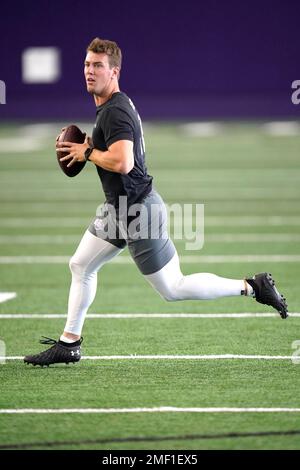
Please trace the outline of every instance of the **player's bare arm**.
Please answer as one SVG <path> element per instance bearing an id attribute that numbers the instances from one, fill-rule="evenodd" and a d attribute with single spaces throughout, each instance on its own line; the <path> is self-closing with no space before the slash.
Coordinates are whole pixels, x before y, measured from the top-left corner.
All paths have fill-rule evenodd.
<path id="1" fill-rule="evenodd" d="M 108 147 L 108 151 L 102 152 L 96 149 L 94 149 L 90 156 L 90 161 L 103 168 L 107 170 L 123 174 L 127 174 L 133 169 L 134 165 L 133 142 L 128 140 L 119 140 Z"/>
<path id="2" fill-rule="evenodd" d="M 90 161 L 106 170 L 127 175 L 132 169 L 134 165 L 133 142 L 128 140 L 120 140 L 109 146 L 107 151 L 101 151 L 94 148 L 89 158 Z M 67 166 L 70 167 L 77 161 L 81 162 L 85 161 L 85 152 L 89 147 L 89 143 L 79 144 L 69 142 L 65 142 L 61 144 L 57 143 L 57 149 L 65 152 L 69 152 L 69 154 L 61 159 L 60 161 L 71 160 Z"/>

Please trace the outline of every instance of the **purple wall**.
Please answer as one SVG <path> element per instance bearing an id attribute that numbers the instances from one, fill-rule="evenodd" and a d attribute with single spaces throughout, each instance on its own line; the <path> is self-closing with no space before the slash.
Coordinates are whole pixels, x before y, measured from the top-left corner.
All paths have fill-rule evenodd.
<path id="1" fill-rule="evenodd" d="M 291 103 L 291 82 L 300 78 L 299 58 L 300 54 L 300 2 L 295 0 L 257 0 L 247 1 L 221 0 L 149 1 L 137 0 L 92 1 L 28 1 L 20 3 L 6 2 L 0 7 L 0 54 L 1 60 L 0 79 L 7 83 L 7 105 L 0 105 L 0 120 L 17 119 L 94 118 L 93 102 L 86 92 L 83 77 L 83 61 L 87 44 L 96 36 L 116 40 L 122 49 L 124 57 L 120 88 L 133 98 L 143 118 L 211 118 L 300 117 L 300 105 L 296 106 Z M 21 54 L 25 47 L 56 46 L 62 50 L 62 77 L 57 83 L 49 85 L 23 84 L 21 74 Z"/>

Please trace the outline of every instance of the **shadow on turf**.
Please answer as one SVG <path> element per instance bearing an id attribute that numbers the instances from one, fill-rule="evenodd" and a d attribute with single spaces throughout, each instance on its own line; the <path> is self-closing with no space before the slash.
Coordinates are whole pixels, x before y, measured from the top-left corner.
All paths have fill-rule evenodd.
<path id="1" fill-rule="evenodd" d="M 39 447 L 48 448 L 66 445 L 106 444 L 115 443 L 144 442 L 176 441 L 181 440 L 200 440 L 232 438 L 254 437 L 275 436 L 285 436 L 300 435 L 300 430 L 291 430 L 289 431 L 273 431 L 241 433 L 206 434 L 185 435 L 179 436 L 160 436 L 138 437 L 133 436 L 125 438 L 113 438 L 90 440 L 66 441 L 38 442 L 18 444 L 14 444 L 0 445 L 0 449 L 4 450 L 23 449 L 27 449 L 35 447 Z"/>

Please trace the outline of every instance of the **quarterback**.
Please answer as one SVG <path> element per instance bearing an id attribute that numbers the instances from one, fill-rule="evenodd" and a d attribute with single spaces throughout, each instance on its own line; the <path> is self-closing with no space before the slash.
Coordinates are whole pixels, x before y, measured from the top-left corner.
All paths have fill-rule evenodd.
<path id="1" fill-rule="evenodd" d="M 97 272 L 127 246 L 131 256 L 146 281 L 167 301 L 213 299 L 229 296 L 246 296 L 258 302 L 272 306 L 283 319 L 287 317 L 287 301 L 277 290 L 271 275 L 267 273 L 260 273 L 245 279 L 230 279 L 207 273 L 197 273 L 184 276 L 181 271 L 179 258 L 174 245 L 168 235 L 166 209 L 163 200 L 154 187 L 152 177 L 148 174 L 145 162 L 145 150 L 141 120 L 135 106 L 127 95 L 120 90 L 119 85 L 122 57 L 121 51 L 117 44 L 112 41 L 95 38 L 88 47 L 84 63 L 84 74 L 88 93 L 93 96 L 96 107 L 96 119 L 92 136 L 82 144 L 70 142 L 57 142 L 57 149 L 68 154 L 61 159 L 71 166 L 77 162 L 87 161 L 87 164 L 95 165 L 106 200 L 101 212 L 96 215 L 84 234 L 75 253 L 69 262 L 72 278 L 69 296 L 67 320 L 63 331 L 58 341 L 46 337 L 40 342 L 51 346 L 37 355 L 29 355 L 24 358 L 25 363 L 42 366 L 57 363 L 67 363 L 78 362 L 81 356 L 81 334 L 87 310 L 95 298 L 97 286 Z M 137 203 L 140 207 L 139 218 L 134 230 L 127 229 L 133 219 L 131 210 Z M 140 236 L 144 230 L 147 236 Z M 150 210 L 154 206 L 160 210 Z"/>

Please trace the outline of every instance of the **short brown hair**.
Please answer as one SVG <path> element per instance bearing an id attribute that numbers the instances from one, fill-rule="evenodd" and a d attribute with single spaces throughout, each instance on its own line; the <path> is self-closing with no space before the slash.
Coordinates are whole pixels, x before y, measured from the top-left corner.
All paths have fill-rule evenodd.
<path id="1" fill-rule="evenodd" d="M 122 55 L 121 50 L 118 46 L 116 42 L 108 40 L 102 39 L 95 37 L 92 41 L 87 48 L 87 52 L 90 51 L 96 53 L 104 53 L 108 55 L 108 60 L 110 68 L 115 67 L 119 67 L 121 70 Z"/>

